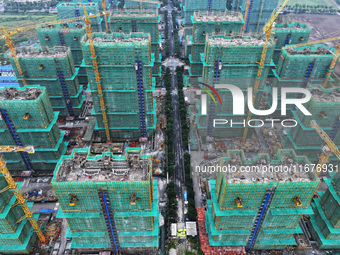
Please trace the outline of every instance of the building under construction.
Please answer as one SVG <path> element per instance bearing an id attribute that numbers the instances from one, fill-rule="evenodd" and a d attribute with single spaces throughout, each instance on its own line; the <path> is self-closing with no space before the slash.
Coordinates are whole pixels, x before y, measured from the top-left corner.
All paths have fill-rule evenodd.
<path id="1" fill-rule="evenodd" d="M 63 47 L 42 47 L 37 48 L 33 47 L 21 48 L 16 49 L 16 56 L 22 70 L 23 76 L 20 75 L 12 55 L 10 53 L 10 59 L 18 80 L 21 86 L 28 85 L 33 85 L 37 84 L 46 88 L 54 111 L 58 111 L 61 117 L 74 116 L 79 116 L 83 109 L 85 97 L 82 93 L 82 86 L 79 84 L 77 76 L 79 69 L 75 68 L 74 62 L 70 48 L 62 46 Z M 24 78 L 25 84 L 23 81 Z"/>
<path id="2" fill-rule="evenodd" d="M 330 89 L 324 89 L 319 85 L 315 85 L 310 88 L 312 95 L 311 100 L 303 105 L 307 108 L 306 109 L 313 115 L 309 116 L 304 115 L 301 111 L 292 111 L 294 118 L 298 123 L 298 126 L 286 130 L 285 143 L 285 147 L 294 149 L 298 155 L 306 155 L 310 161 L 317 162 L 321 153 L 321 148 L 325 145 L 325 141 L 321 138 L 313 127 L 311 127 L 311 121 L 315 120 L 320 128 L 326 132 L 335 145 L 340 146 L 340 134 L 339 130 L 340 124 L 340 115 L 339 111 L 340 105 L 340 91 L 337 87 Z M 329 158 L 329 161 L 335 165 L 339 163 L 339 159 L 334 155 Z"/>
<path id="3" fill-rule="evenodd" d="M 262 29 L 267 23 L 272 15 L 273 11 L 278 7 L 279 0 L 265 1 L 267 0 L 227 0 L 227 9 L 234 11 L 242 12 L 245 21 L 244 32 L 247 33 L 262 33 Z"/>
<path id="4" fill-rule="evenodd" d="M 294 87 L 307 88 L 314 84 L 322 84 L 327 76 L 331 64 L 334 58 L 336 51 L 334 48 L 318 44 L 313 46 L 293 47 L 283 47 L 281 53 L 277 66 L 277 68 L 272 70 L 274 77 L 271 81 L 271 85 L 268 88 L 269 92 L 267 101 L 268 105 L 272 106 L 272 88 L 277 88 L 279 92 L 284 87 Z M 281 116 L 281 95 L 278 91 L 278 106 L 276 111 L 274 114 L 275 117 Z M 291 111 L 293 110 L 291 105 L 287 107 Z M 335 81 L 331 77 L 330 82 Z M 301 96 L 300 94 L 295 96 Z M 337 64 L 338 59 L 336 59 Z"/>
<path id="5" fill-rule="evenodd" d="M 202 59 L 204 58 L 204 51 L 206 44 L 206 39 L 209 36 L 218 36 L 216 35 L 224 36 L 229 35 L 229 36 L 241 34 L 244 23 L 241 13 L 236 12 L 218 11 L 209 12 L 207 11 L 195 11 L 192 17 L 193 29 L 192 36 L 187 36 L 187 47 L 188 55 L 190 63 L 189 73 L 190 77 L 190 83 L 195 84 L 202 75 L 203 67 Z"/>
<path id="6" fill-rule="evenodd" d="M 29 221 L 29 219 L 25 218 L 25 214 L 22 208 L 25 205 L 19 205 L 15 196 L 12 189 L 7 189 L 8 185 L 3 175 L 1 173 L 0 178 L 0 188 L 2 191 L 0 195 L 0 252 L 6 254 L 29 254 L 32 248 L 36 241 L 37 237 Z M 32 207 L 33 203 L 25 203 L 28 208 Z M 37 220 L 38 215 L 32 216 Z M 21 184 L 16 188 L 20 189 Z"/>
<path id="7" fill-rule="evenodd" d="M 339 172 L 332 172 L 333 179 L 325 178 L 324 180 L 328 186 L 328 190 L 318 192 L 319 196 L 318 198 L 314 198 L 312 204 L 314 214 L 310 216 L 309 228 L 311 232 L 312 236 L 317 242 L 320 249 L 340 249 L 340 233 L 339 229 L 340 223 L 340 217 L 339 213 L 340 209 L 340 199 L 339 192 L 340 188 L 339 177 Z"/>
<path id="8" fill-rule="evenodd" d="M 110 25 L 111 32 L 116 32 L 128 34 L 137 32 L 141 32 L 145 34 L 150 34 L 151 46 L 151 51 L 154 55 L 154 66 L 152 72 L 153 76 L 159 81 L 161 77 L 161 56 L 160 51 L 161 41 L 161 37 L 159 33 L 158 26 L 161 19 L 158 13 L 158 9 L 154 8 L 149 8 L 147 9 L 134 10 L 130 9 L 115 11 L 112 12 L 110 16 L 108 21 Z"/>
<path id="9" fill-rule="evenodd" d="M 298 170 L 310 162 L 306 157 L 298 156 L 291 150 L 280 150 L 273 161 L 267 154 L 260 154 L 251 160 L 247 160 L 243 151 L 228 151 L 226 157 L 220 159 L 220 167 L 227 170 L 219 173 L 216 180 L 209 181 L 211 199 L 207 201 L 208 209 L 206 213 L 206 223 L 210 246 L 244 246 L 248 249 L 282 250 L 291 245 L 296 245 L 293 235 L 302 232 L 299 223 L 303 215 L 313 213 L 310 204 L 312 198 L 318 187 L 320 182 L 315 173 Z M 271 171 L 269 167 L 286 169 L 283 171 Z M 228 171 L 228 165 L 234 168 Z"/>
<path id="10" fill-rule="evenodd" d="M 119 254 L 156 254 L 158 248 L 159 220 L 157 181 L 152 181 L 152 163 L 150 155 L 143 155 L 140 148 L 127 148 L 123 154 L 114 156 L 111 152 L 93 156 L 89 156 L 89 149 L 74 149 L 71 156 L 63 156 L 56 167 L 52 184 L 58 198 L 61 208 L 58 213 L 57 217 L 66 218 L 68 224 L 67 237 L 72 237 L 71 248 L 81 250 L 111 250 Z"/>
<path id="11" fill-rule="evenodd" d="M 297 22 L 292 22 L 290 23 L 284 23 L 276 24 L 273 30 L 274 38 L 276 42 L 275 51 L 274 50 L 273 60 L 276 65 L 277 65 L 281 55 L 281 52 L 282 48 L 288 45 L 303 43 L 308 41 L 312 28 L 306 24 L 301 23 Z"/>
<path id="12" fill-rule="evenodd" d="M 243 90 L 246 96 L 248 87 L 254 87 L 256 80 L 260 60 L 265 41 L 264 37 L 242 36 L 244 37 L 234 36 L 211 36 L 207 38 L 203 62 L 203 73 L 202 82 L 214 87 L 217 84 L 232 84 Z M 203 136 L 226 137 L 242 137 L 244 130 L 244 126 L 240 125 L 235 126 L 219 125 L 213 128 L 213 119 L 228 119 L 233 118 L 233 122 L 241 122 L 248 117 L 244 115 L 233 116 L 233 103 L 232 94 L 227 90 L 220 89 L 219 92 L 223 105 L 215 104 L 215 100 L 211 98 L 207 98 L 207 113 L 202 115 L 201 105 L 197 101 L 197 107 L 198 111 L 197 116 L 198 131 Z M 258 91 L 254 104 L 255 108 L 258 109 L 261 97 L 264 90 L 266 79 L 270 70 L 273 66 L 272 60 L 275 44 L 270 39 L 261 78 L 259 82 Z M 252 132 L 248 132 L 248 136 L 251 136 Z M 249 109 L 245 109 L 246 114 Z"/>
<path id="13" fill-rule="evenodd" d="M 0 126 L 0 145 L 7 146 L 7 145 L 22 146 L 34 146 L 35 150 L 35 154 L 28 154 L 25 152 L 12 152 L 3 154 L 8 169 L 13 172 L 19 175 L 25 171 L 34 171 L 40 174 L 44 171 L 50 171 L 54 170 L 55 166 L 59 159 L 66 151 L 66 144 L 63 140 L 64 135 L 64 131 L 60 131 L 57 124 L 58 112 L 53 112 L 46 88 L 38 86 L 26 86 L 23 88 L 8 88 L 0 90 L 0 107 L 1 111 Z"/>
<path id="14" fill-rule="evenodd" d="M 105 125 L 103 117 L 103 110 L 106 114 L 111 137 L 124 138 L 131 138 L 146 137 L 150 135 L 152 131 L 156 126 L 156 102 L 153 97 L 153 93 L 155 88 L 155 78 L 152 77 L 152 70 L 154 66 L 155 58 L 155 54 L 151 50 L 151 44 L 150 35 L 141 33 L 133 33 L 129 34 L 115 33 L 110 34 L 100 33 L 93 33 L 94 47 L 96 55 L 98 66 L 97 70 L 101 79 L 101 88 L 99 92 L 96 80 L 95 69 L 93 65 L 89 40 L 86 34 L 82 39 L 82 48 L 84 59 L 82 66 L 86 68 L 89 82 L 88 91 L 91 92 L 93 101 L 93 109 L 92 113 L 97 119 L 96 130 L 99 130 L 101 137 L 105 138 Z M 103 95 L 103 103 L 100 102 L 100 91 Z"/>
<path id="15" fill-rule="evenodd" d="M 190 29 L 193 25 L 192 21 L 192 17 L 196 11 L 200 11 L 215 12 L 224 11 L 226 10 L 226 6 L 227 0 L 203 0 L 199 1 L 191 0 L 183 0 L 182 3 L 182 15 L 184 18 L 183 23 L 185 24 L 186 30 L 185 29 L 186 35 L 190 35 L 192 33 L 192 29 Z"/>
<path id="16" fill-rule="evenodd" d="M 84 16 L 84 11 L 83 6 L 85 6 L 86 12 L 90 15 L 96 15 L 98 16 L 90 18 L 91 24 L 91 26 L 93 30 L 93 32 L 102 32 L 105 27 L 104 15 L 99 15 L 101 12 L 100 13 L 100 8 L 98 2 L 94 2 L 90 1 L 92 2 L 59 2 L 57 6 L 57 8 L 59 19 L 66 19 L 75 18 L 79 17 L 79 20 L 75 20 L 75 22 L 84 22 L 84 20 L 80 18 Z"/>
<path id="17" fill-rule="evenodd" d="M 40 45 L 46 47 L 64 46 L 70 48 L 74 63 L 76 69 L 79 69 L 77 75 L 79 83 L 86 86 L 88 82 L 85 68 L 80 68 L 83 58 L 80 41 L 85 33 L 85 28 L 84 24 L 80 23 L 61 23 L 63 24 L 47 25 L 43 25 L 37 28 L 37 32 L 39 39 Z"/>

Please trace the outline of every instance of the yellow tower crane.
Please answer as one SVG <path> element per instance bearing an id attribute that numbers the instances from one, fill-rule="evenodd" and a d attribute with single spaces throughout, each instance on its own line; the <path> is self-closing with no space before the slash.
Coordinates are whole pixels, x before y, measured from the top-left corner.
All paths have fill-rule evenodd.
<path id="1" fill-rule="evenodd" d="M 3 35 L 6 40 L 6 43 L 11 53 L 20 77 L 19 77 L 22 81 L 23 85 L 27 85 L 22 69 L 19 62 L 17 58 L 15 47 L 11 37 L 13 35 L 20 32 L 32 29 L 36 29 L 38 27 L 42 25 L 42 24 L 36 24 L 28 26 L 12 29 L 14 30 L 7 30 L 4 26 L 0 27 L 2 28 L 2 33 L 0 30 L 0 36 Z M 67 23 L 75 21 L 77 21 L 83 17 L 76 17 L 74 18 L 66 19 L 48 22 L 43 24 L 50 25 L 63 23 Z M 104 15 L 104 16 L 108 14 L 108 12 L 104 12 L 104 14 L 91 15 L 89 18 L 97 17 L 100 16 Z M 107 22 L 106 25 L 107 27 Z"/>
<path id="2" fill-rule="evenodd" d="M 98 65 L 94 45 L 92 32 L 91 23 L 85 7 L 83 4 L 84 13 L 85 17 L 86 33 L 87 34 L 90 48 L 92 59 L 93 70 L 94 70 L 97 87 L 99 97 L 103 119 L 105 129 L 106 137 L 107 142 L 111 142 L 110 132 L 109 129 L 107 117 L 105 104 L 102 91 L 101 80 L 98 69 Z"/>
<path id="3" fill-rule="evenodd" d="M 340 152 L 336 145 L 334 143 L 324 130 L 320 129 L 320 128 L 315 120 L 312 120 L 311 123 L 311 127 L 315 129 L 323 140 L 325 141 L 327 145 L 324 146 L 322 150 L 322 154 L 321 154 L 317 165 L 317 169 L 323 170 L 324 165 L 326 164 L 332 152 L 336 155 L 336 156 L 340 161 Z M 319 170 L 318 175 L 322 172 L 320 171 Z"/>
<path id="4" fill-rule="evenodd" d="M 106 5 L 105 0 L 102 0 L 102 5 L 104 17 L 105 25 L 107 33 L 109 30 L 108 22 L 107 19 L 107 15 L 108 13 L 106 11 Z"/>
<path id="5" fill-rule="evenodd" d="M 336 52 L 335 53 L 332 61 L 328 69 L 328 70 L 327 74 L 322 86 L 325 88 L 329 80 L 331 75 L 334 70 L 335 66 L 340 55 L 340 42 L 339 42 L 336 48 Z M 331 37 L 333 38 L 329 38 L 321 40 L 310 42 L 288 46 L 285 48 L 289 48 L 306 46 L 314 44 L 317 44 L 331 41 L 340 40 L 340 37 Z"/>
<path id="6" fill-rule="evenodd" d="M 256 81 L 254 87 L 254 91 L 252 101 L 255 102 L 256 97 L 258 90 L 259 85 L 261 81 L 261 78 L 265 61 L 267 53 L 268 45 L 272 35 L 272 31 L 274 26 L 274 22 L 279 14 L 282 10 L 289 0 L 285 0 L 284 2 L 279 9 L 275 14 L 273 13 L 268 23 L 264 26 L 263 31 L 265 34 L 265 40 L 261 57 L 257 74 Z M 244 130 L 244 132 L 242 140 L 244 141 L 246 140 L 249 128 L 246 126 Z M 251 113 L 249 110 L 246 123 L 248 123 L 251 117 Z"/>
<path id="7" fill-rule="evenodd" d="M 1 193 L 7 190 L 11 190 L 15 196 L 16 197 L 16 201 L 14 205 L 12 206 L 19 205 L 21 207 L 24 213 L 24 216 L 16 222 L 18 223 L 25 219 L 28 219 L 33 228 L 37 235 L 41 243 L 45 243 L 46 239 L 41 230 L 39 226 L 33 216 L 33 214 L 28 207 L 26 201 L 21 194 L 17 186 L 8 170 L 6 166 L 6 164 L 1 154 L 0 155 L 0 171 L 1 173 L 4 177 L 8 185 L 8 186 L 1 190 L 0 189 L 0 193 Z M 19 151 L 23 151 L 29 153 L 34 153 L 34 149 L 33 146 L 22 147 L 10 146 L 0 146 L 0 153 L 12 152 Z"/>

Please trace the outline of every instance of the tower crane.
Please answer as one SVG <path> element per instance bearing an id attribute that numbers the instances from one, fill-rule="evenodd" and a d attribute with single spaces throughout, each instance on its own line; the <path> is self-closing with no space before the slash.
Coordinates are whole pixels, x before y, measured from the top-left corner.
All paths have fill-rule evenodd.
<path id="1" fill-rule="evenodd" d="M 322 170 L 324 165 L 326 164 L 332 152 L 336 155 L 336 156 L 340 161 L 340 152 L 339 150 L 330 137 L 329 137 L 325 131 L 320 128 L 315 120 L 312 120 L 311 123 L 311 127 L 315 129 L 317 129 L 316 130 L 321 138 L 325 141 L 327 145 L 324 146 L 322 150 L 322 154 L 320 156 L 318 163 L 318 168 L 316 169 L 320 169 Z M 319 171 L 318 176 L 320 173 Z"/>
<path id="2" fill-rule="evenodd" d="M 10 36 L 15 34 L 26 30 L 35 29 L 43 24 L 35 24 L 33 25 L 17 28 L 13 30 L 7 30 L 4 26 L 0 27 L 2 28 L 2 34 L 0 31 L 0 35 L 2 35 L 3 33 L 5 40 L 6 38 L 6 43 L 10 51 L 14 61 L 20 77 L 19 77 L 24 85 L 27 85 L 22 69 L 19 62 L 17 58 L 16 52 L 13 41 L 12 40 Z M 44 24 L 49 25 L 64 23 L 67 23 L 75 21 L 79 21 L 82 17 L 77 17 L 73 18 L 60 20 L 44 23 Z M 108 12 L 104 12 L 104 14 L 91 15 L 89 18 L 92 18 L 104 15 L 104 16 L 108 14 Z M 107 27 L 107 22 L 106 25 Z"/>
<path id="3" fill-rule="evenodd" d="M 45 243 L 46 239 L 41 230 L 28 206 L 27 205 L 26 201 L 21 194 L 17 186 L 8 170 L 6 166 L 5 160 L 3 158 L 1 154 L 0 155 L 0 171 L 1 173 L 4 177 L 8 185 L 8 186 L 1 190 L 0 189 L 0 193 L 1 193 L 7 190 L 11 190 L 15 196 L 16 198 L 16 202 L 12 205 L 20 205 L 25 215 L 16 222 L 18 223 L 25 219 L 29 219 L 28 220 L 32 226 L 38 237 L 41 243 Z M 29 153 L 34 153 L 34 149 L 33 146 L 22 147 L 12 146 L 0 146 L 0 153 L 12 152 L 19 151 L 23 151 Z"/>
<path id="4" fill-rule="evenodd" d="M 272 31 L 274 27 L 274 22 L 279 14 L 282 10 L 289 0 L 285 0 L 284 2 L 276 13 L 273 12 L 273 13 L 268 23 L 264 26 L 263 31 L 265 34 L 265 40 L 261 57 L 254 87 L 254 91 L 252 101 L 255 102 L 256 97 L 258 90 L 259 85 L 261 81 L 261 78 L 265 61 L 267 53 L 268 46 L 272 35 Z M 244 133 L 242 139 L 244 141 L 246 140 L 249 128 L 246 126 L 244 130 Z M 251 113 L 249 110 L 246 123 L 248 123 L 251 117 Z"/>
<path id="5" fill-rule="evenodd" d="M 323 88 L 325 88 L 331 76 L 332 72 L 333 72 L 338 59 L 339 59 L 340 53 L 340 41 L 339 42 L 336 48 L 336 51 L 327 72 L 326 77 L 323 83 Z M 299 47 L 306 46 L 314 44 L 322 43 L 331 41 L 340 40 L 340 39 L 340 37 L 331 37 L 333 38 L 329 38 L 321 40 L 310 42 L 288 46 L 285 48 Z"/>
<path id="6" fill-rule="evenodd" d="M 108 32 L 109 30 L 107 18 L 106 5 L 105 0 L 102 0 L 102 5 L 104 17 L 106 31 Z"/>
<path id="7" fill-rule="evenodd" d="M 107 142 L 111 142 L 110 132 L 109 129 L 107 117 L 105 104 L 103 96 L 102 88 L 101 83 L 101 79 L 99 74 L 98 67 L 97 59 L 94 45 L 92 31 L 90 18 L 87 13 L 85 6 L 83 4 L 84 13 L 85 17 L 86 35 L 87 33 L 90 48 L 92 60 L 93 70 L 94 70 L 97 87 L 100 103 L 103 120 L 105 129 L 106 137 Z"/>

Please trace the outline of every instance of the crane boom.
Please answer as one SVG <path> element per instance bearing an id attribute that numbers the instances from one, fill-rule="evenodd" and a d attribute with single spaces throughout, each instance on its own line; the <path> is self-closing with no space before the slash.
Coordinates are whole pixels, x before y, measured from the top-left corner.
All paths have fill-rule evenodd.
<path id="1" fill-rule="evenodd" d="M 281 11 L 288 2 L 290 0 L 285 0 L 285 1 L 276 13 L 273 12 L 272 16 L 269 22 L 264 26 L 263 30 L 265 33 L 265 40 L 263 50 L 262 52 L 256 79 L 254 87 L 254 92 L 253 96 L 252 101 L 255 102 L 256 97 L 259 85 L 260 85 L 263 68 L 265 61 L 267 53 L 269 42 L 271 38 L 274 22 L 277 17 Z M 247 137 L 249 129 L 247 125 L 244 130 L 244 134 L 243 135 L 242 140 L 245 141 Z M 249 110 L 246 123 L 248 123 L 251 117 L 251 113 Z"/>
<path id="2" fill-rule="evenodd" d="M 337 157 L 340 161 L 340 152 L 336 145 L 334 143 L 325 131 L 321 129 L 320 128 L 315 120 L 312 120 L 311 123 L 311 127 L 313 127 L 317 131 L 319 135 L 326 143 L 329 148 Z"/>
<path id="3" fill-rule="evenodd" d="M 9 152 L 14 152 L 18 151 L 19 152 L 23 151 L 31 154 L 35 152 L 33 146 L 27 146 L 23 147 L 17 146 L 0 146 L 0 153 Z"/>
<path id="4" fill-rule="evenodd" d="M 28 219 L 28 220 L 32 226 L 38 237 L 41 243 L 45 243 L 46 239 L 41 230 L 27 204 L 26 201 L 21 194 L 17 186 L 8 170 L 6 166 L 5 160 L 3 158 L 1 154 L 0 155 L 0 173 L 2 174 L 6 181 L 8 185 L 5 189 L 1 190 L 4 191 L 10 189 L 13 193 L 16 198 L 16 202 L 15 205 L 20 205 L 20 207 L 23 211 L 24 212 L 24 216 L 16 222 L 18 223 L 24 219 Z M 22 147 L 8 146 L 0 146 L 0 148 L 1 152 L 24 151 L 28 152 L 29 153 L 34 153 L 34 149 L 33 146 Z"/>
<path id="5" fill-rule="evenodd" d="M 107 143 L 108 142 L 112 141 L 111 140 L 110 134 L 107 117 L 105 103 L 104 101 L 102 89 L 100 75 L 99 75 L 97 59 L 93 40 L 92 30 L 91 26 L 91 22 L 87 13 L 85 6 L 83 5 L 84 12 L 85 16 L 86 34 L 87 34 L 91 53 L 93 69 L 94 70 L 97 87 L 100 103 L 103 119 L 105 130 Z"/>

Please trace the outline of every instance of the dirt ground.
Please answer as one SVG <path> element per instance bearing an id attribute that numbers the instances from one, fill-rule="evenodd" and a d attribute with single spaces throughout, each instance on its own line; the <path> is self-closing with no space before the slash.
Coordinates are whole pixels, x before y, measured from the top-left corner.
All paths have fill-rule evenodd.
<path id="1" fill-rule="evenodd" d="M 297 21 L 309 24 L 312 28 L 312 32 L 309 41 L 316 41 L 334 37 L 340 37 L 340 16 L 332 15 L 325 15 L 305 14 L 300 14 L 296 15 L 288 15 L 292 21 Z M 336 47 L 340 40 L 340 39 L 329 42 L 323 43 L 326 45 Z M 340 63 L 336 67 L 335 73 L 339 76 L 340 74 Z"/>

